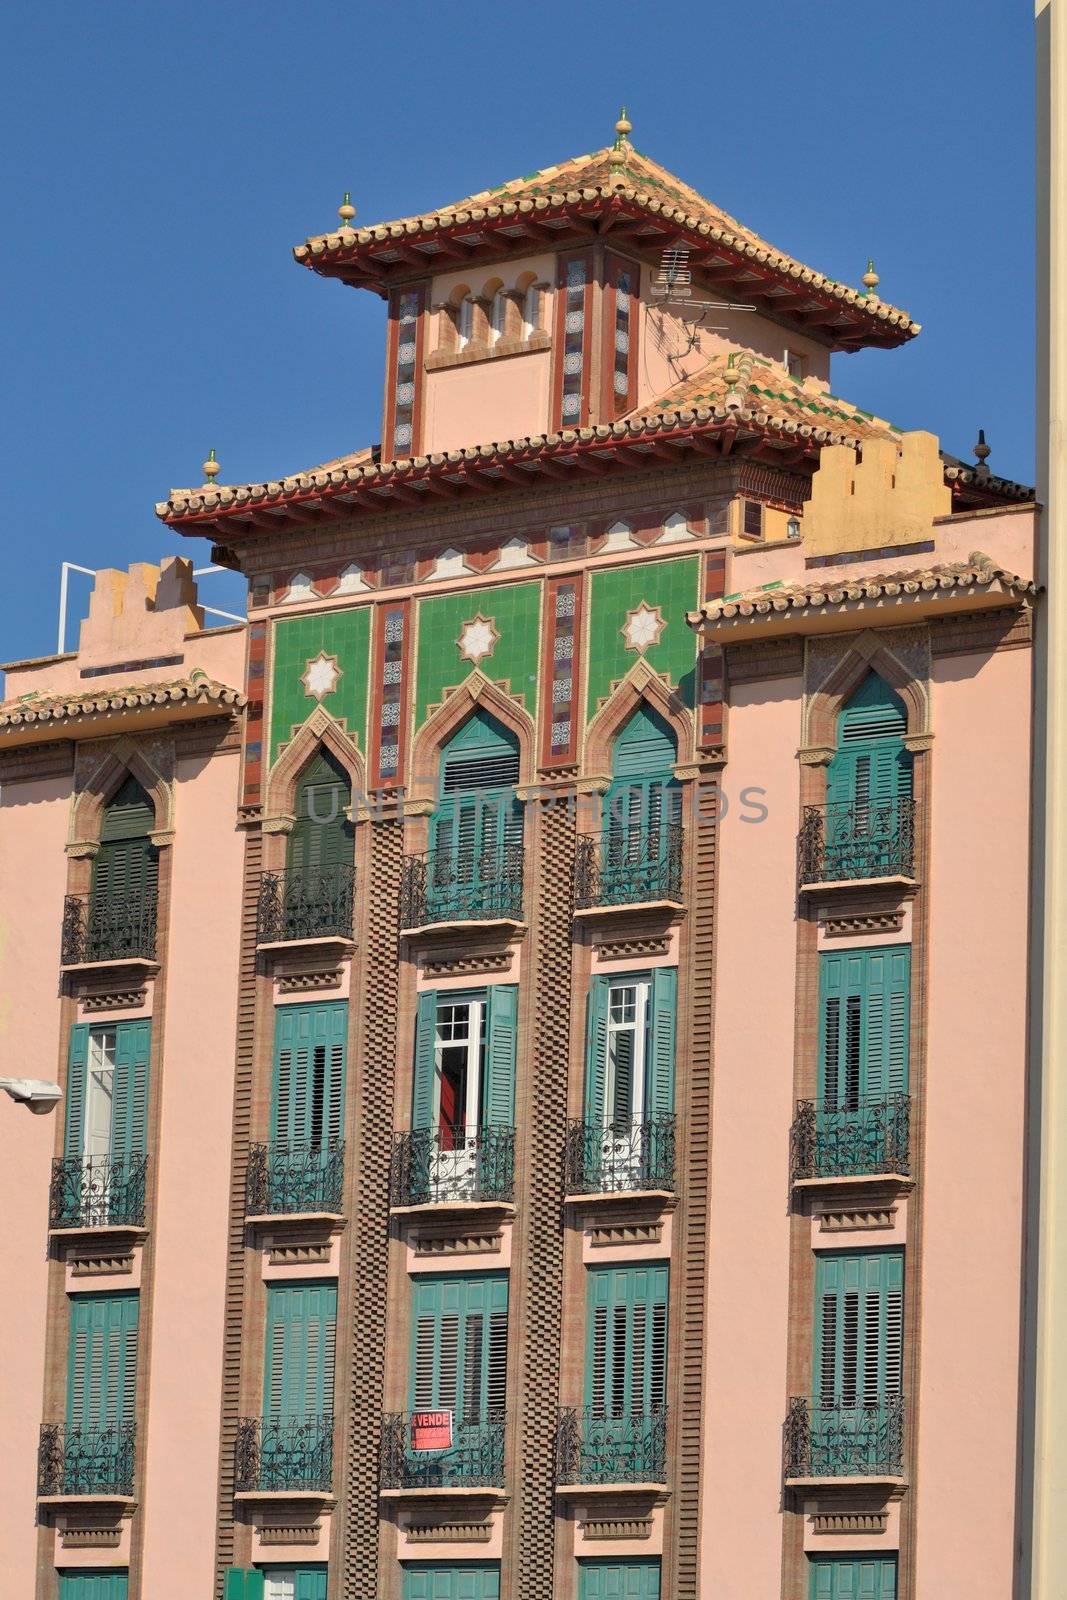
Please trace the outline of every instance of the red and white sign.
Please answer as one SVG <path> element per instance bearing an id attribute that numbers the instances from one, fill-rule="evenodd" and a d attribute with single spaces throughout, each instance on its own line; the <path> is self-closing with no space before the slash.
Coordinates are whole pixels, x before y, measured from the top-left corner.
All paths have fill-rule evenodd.
<path id="1" fill-rule="evenodd" d="M 414 1412 L 411 1416 L 411 1451 L 426 1451 L 448 1449 L 452 1447 L 453 1439 L 453 1414 L 451 1410 Z"/>

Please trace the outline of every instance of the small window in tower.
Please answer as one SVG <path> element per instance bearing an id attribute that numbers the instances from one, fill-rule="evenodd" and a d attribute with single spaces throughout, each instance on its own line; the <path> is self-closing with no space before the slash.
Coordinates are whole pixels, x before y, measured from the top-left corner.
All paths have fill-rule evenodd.
<path id="1" fill-rule="evenodd" d="M 801 532 L 800 520 L 795 516 L 788 518 L 787 525 L 787 537 L 792 540 L 799 540 Z"/>
<path id="2" fill-rule="evenodd" d="M 761 503 L 746 499 L 743 504 L 743 521 L 742 530 L 744 537 L 751 539 L 761 539 L 763 535 L 763 507 Z"/>
<path id="3" fill-rule="evenodd" d="M 525 292 L 523 303 L 523 320 L 522 337 L 527 341 L 534 332 L 539 330 L 541 326 L 541 288 L 534 282 L 528 286 Z"/>
<path id="4" fill-rule="evenodd" d="M 457 348 L 461 349 L 470 343 L 473 330 L 474 302 L 472 297 L 468 296 L 461 301 L 459 308 Z"/>
<path id="5" fill-rule="evenodd" d="M 805 376 L 805 370 L 806 364 L 803 356 L 796 352 L 788 349 L 785 352 L 784 363 L 789 374 L 797 383 L 802 382 Z"/>

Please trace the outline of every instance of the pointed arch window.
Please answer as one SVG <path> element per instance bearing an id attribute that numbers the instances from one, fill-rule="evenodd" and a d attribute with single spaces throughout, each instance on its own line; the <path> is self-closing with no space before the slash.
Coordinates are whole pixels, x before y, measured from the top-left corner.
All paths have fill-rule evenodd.
<path id="1" fill-rule="evenodd" d="M 288 941 L 336 935 L 349 938 L 352 934 L 354 831 L 351 819 L 352 792 L 350 776 L 331 751 L 322 746 L 304 769 L 296 789 L 293 828 L 288 840 L 285 874 L 265 874 L 260 907 L 260 942 Z"/>
<path id="2" fill-rule="evenodd" d="M 427 921 L 508 917 L 521 911 L 523 841 L 523 809 L 514 790 L 519 778 L 519 747 L 515 735 L 481 709 L 462 726 L 441 754 L 437 806 L 431 821 L 430 856 L 427 869 L 426 904 Z"/>
<path id="3" fill-rule="evenodd" d="M 912 874 L 914 857 L 913 757 L 904 745 L 908 715 L 903 701 L 885 680 L 872 670 L 838 713 L 834 755 L 828 767 L 824 857 L 820 869 L 824 880 L 850 880 Z"/>
<path id="4" fill-rule="evenodd" d="M 79 943 L 74 926 L 78 916 L 68 900 L 68 925 L 64 931 L 64 960 L 98 961 L 155 956 L 157 919 L 158 851 L 151 837 L 156 822 L 152 800 L 133 774 L 128 775 L 103 810 L 99 848 L 93 863 L 91 886 Z M 74 941 L 68 950 L 68 933 Z"/>
<path id="5" fill-rule="evenodd" d="M 613 749 L 611 782 L 604 800 L 599 865 L 596 884 L 589 886 L 595 898 L 586 898 L 585 904 L 613 905 L 677 899 L 681 889 L 681 852 L 680 787 L 672 769 L 677 761 L 676 739 L 666 720 L 652 707 L 642 702 L 633 713 L 617 737 Z"/>

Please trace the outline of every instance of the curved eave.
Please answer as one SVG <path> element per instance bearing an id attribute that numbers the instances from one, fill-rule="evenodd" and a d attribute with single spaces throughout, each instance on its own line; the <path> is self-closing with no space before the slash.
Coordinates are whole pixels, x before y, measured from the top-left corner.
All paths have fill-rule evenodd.
<path id="1" fill-rule="evenodd" d="M 688 612 L 687 620 L 705 642 L 725 646 L 779 635 L 818 634 L 872 627 L 898 627 L 944 615 L 1002 608 L 1017 608 L 1031 603 L 1038 591 L 1032 579 L 994 577 L 987 580 L 960 581 L 942 578 L 867 586 L 861 581 L 839 585 L 807 600 L 790 597 L 743 601 L 718 609 Z"/>
<path id="2" fill-rule="evenodd" d="M 734 289 L 746 298 L 764 301 L 759 310 L 787 321 L 842 350 L 874 346 L 894 347 L 917 335 L 921 328 L 906 312 L 825 276 L 753 237 L 746 236 L 634 188 L 614 190 L 592 187 L 392 222 L 365 229 L 347 229 L 307 239 L 292 252 L 298 263 L 317 273 L 386 294 L 393 283 L 438 271 L 460 270 L 466 264 L 601 239 L 642 252 L 659 252 L 665 243 L 682 239 L 689 245 L 694 272 L 714 268 L 717 293 Z"/>

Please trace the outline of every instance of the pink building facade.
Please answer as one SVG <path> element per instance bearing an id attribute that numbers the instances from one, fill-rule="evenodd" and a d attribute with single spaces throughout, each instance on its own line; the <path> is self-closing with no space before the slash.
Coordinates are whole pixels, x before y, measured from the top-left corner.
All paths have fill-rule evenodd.
<path id="1" fill-rule="evenodd" d="M 59 1084 L 59 1103 L 0 1103 L 12 1311 L 0 1335 L 8 1437 L 0 1505 L 10 1591 L 44 1600 L 152 1600 L 161 1594 L 273 1600 L 749 1600 L 914 1600 L 940 1592 L 1000 1600 L 1016 1585 L 1032 677 L 1037 517 L 1030 490 L 944 454 L 931 433 L 901 430 L 838 396 L 830 357 L 915 337 L 918 325 L 879 298 L 873 268 L 856 291 L 793 262 L 632 147 L 623 117 L 615 145 L 420 218 L 321 235 L 294 252 L 302 266 L 382 295 L 387 307 L 382 444 L 262 484 L 175 489 L 157 513 L 249 579 L 248 626 L 205 629 L 188 560 L 101 574 L 76 653 L 10 665 L 0 719 L 0 1031 L 9 1072 Z"/>

